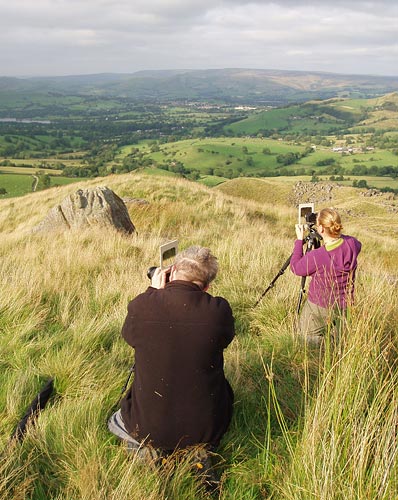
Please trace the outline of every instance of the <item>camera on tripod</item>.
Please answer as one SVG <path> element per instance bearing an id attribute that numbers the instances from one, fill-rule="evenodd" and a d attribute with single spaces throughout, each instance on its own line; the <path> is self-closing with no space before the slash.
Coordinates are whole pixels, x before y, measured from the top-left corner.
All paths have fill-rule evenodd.
<path id="1" fill-rule="evenodd" d="M 305 204 L 299 204 L 298 211 L 298 224 L 304 226 L 304 229 L 308 231 L 308 234 L 303 238 L 303 243 L 306 247 L 306 252 L 319 248 L 321 246 L 322 236 L 316 231 L 317 214 L 314 210 L 314 203 L 307 203 Z M 257 301 L 253 307 L 256 307 L 269 290 L 274 287 L 276 281 L 285 271 L 289 265 L 292 256 L 291 254 L 275 277 L 273 279 Z M 297 312 L 299 312 L 303 295 L 305 291 L 304 287 L 306 276 L 302 277 L 302 282 L 298 304 L 297 308 Z"/>
<path id="2" fill-rule="evenodd" d="M 304 225 L 304 229 L 308 231 L 307 235 L 304 239 L 304 241 L 307 245 L 307 252 L 313 248 L 319 248 L 321 245 L 322 237 L 317 231 L 315 227 L 317 220 L 317 214 L 314 210 L 314 203 L 308 203 L 306 204 L 299 204 L 298 213 L 298 223 Z"/>
<path id="3" fill-rule="evenodd" d="M 147 277 L 151 280 L 157 267 L 158 267 L 162 270 L 169 268 L 173 265 L 175 257 L 178 251 L 178 240 L 173 240 L 164 244 L 159 247 L 160 258 L 160 262 L 159 266 L 153 266 L 149 267 L 147 271 Z M 169 273 L 167 273 L 166 278 L 166 282 L 170 281 L 169 280 Z"/>

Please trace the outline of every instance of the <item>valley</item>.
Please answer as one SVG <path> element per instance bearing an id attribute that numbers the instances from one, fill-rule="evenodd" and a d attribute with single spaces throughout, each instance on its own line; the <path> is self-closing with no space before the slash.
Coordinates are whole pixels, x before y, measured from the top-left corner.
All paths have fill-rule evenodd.
<path id="1" fill-rule="evenodd" d="M 38 188 L 55 186 L 88 178 L 128 172 L 144 168 L 156 169 L 212 186 L 234 177 L 280 177 L 295 176 L 314 181 L 327 180 L 363 188 L 370 187 L 395 191 L 398 171 L 398 93 L 358 98 L 357 91 L 336 84 L 334 92 L 348 96 L 306 101 L 308 84 L 313 90 L 322 88 L 320 76 L 317 87 L 309 83 L 311 79 L 299 74 L 291 82 L 298 93 L 297 79 L 301 79 L 301 102 L 289 103 L 293 98 L 287 96 L 283 106 L 264 104 L 265 96 L 273 95 L 274 87 L 269 88 L 255 100 L 240 87 L 246 98 L 233 101 L 215 89 L 222 73 L 207 75 L 207 86 L 213 81 L 215 92 L 211 98 L 188 99 L 184 92 L 164 92 L 163 96 L 140 98 L 135 79 L 99 78 L 52 79 L 4 82 L 0 87 L 0 198 L 18 196 L 29 192 L 33 173 L 43 179 Z M 285 76 L 268 75 L 268 81 L 280 84 Z M 192 84 L 192 80 L 185 80 L 186 89 Z M 377 91 L 369 85 L 368 93 Z M 152 89 L 157 80 L 152 76 Z"/>

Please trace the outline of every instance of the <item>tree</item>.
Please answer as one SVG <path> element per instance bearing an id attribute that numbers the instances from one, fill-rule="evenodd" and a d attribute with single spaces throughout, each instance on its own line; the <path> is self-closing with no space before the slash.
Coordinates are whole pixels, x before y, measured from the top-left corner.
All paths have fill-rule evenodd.
<path id="1" fill-rule="evenodd" d="M 51 185 L 51 176 L 48 174 L 41 172 L 37 172 L 38 181 L 36 189 L 37 191 L 39 190 L 43 190 L 49 188 Z"/>
<path id="2" fill-rule="evenodd" d="M 359 188 L 368 188 L 367 181 L 364 179 L 362 179 L 358 181 L 357 186 Z"/>
<path id="3" fill-rule="evenodd" d="M 364 179 L 360 179 L 362 180 L 354 180 L 352 184 L 353 187 L 360 188 L 368 188 L 367 181 Z"/>
<path id="4" fill-rule="evenodd" d="M 289 165 L 296 163 L 298 159 L 298 157 L 297 153 L 289 152 L 285 154 L 279 154 L 277 157 L 277 163 L 279 163 L 286 166 Z"/>
<path id="5" fill-rule="evenodd" d="M 324 166 L 333 165 L 336 163 L 336 159 L 332 157 L 328 157 L 318 161 L 314 164 L 317 166 Z"/>

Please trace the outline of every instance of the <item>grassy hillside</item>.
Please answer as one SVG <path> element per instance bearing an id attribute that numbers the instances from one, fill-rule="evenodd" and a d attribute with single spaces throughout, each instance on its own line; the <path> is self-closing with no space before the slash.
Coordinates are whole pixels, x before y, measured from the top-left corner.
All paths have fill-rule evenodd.
<path id="1" fill-rule="evenodd" d="M 120 162 L 132 149 L 137 148 L 144 157 L 150 159 L 159 165 L 166 164 L 172 169 L 174 165 L 181 164 L 185 167 L 196 170 L 205 175 L 210 172 L 216 175 L 220 171 L 223 175 L 229 171 L 236 173 L 241 172 L 248 174 L 253 174 L 266 171 L 270 176 L 278 168 L 277 155 L 291 152 L 298 153 L 304 151 L 304 147 L 267 139 L 239 138 L 226 138 L 210 138 L 178 141 L 159 145 L 154 152 L 151 142 L 144 141 L 139 145 L 125 146 L 116 160 Z M 270 149 L 268 154 L 263 153 L 264 148 Z"/>
<path id="2" fill-rule="evenodd" d="M 241 121 L 225 126 L 225 130 L 233 134 L 256 134 L 260 132 L 269 133 L 276 131 L 282 131 L 288 133 L 311 134 L 331 134 L 343 130 L 348 131 L 353 128 L 358 132 L 372 129 L 380 131 L 397 130 L 398 124 L 398 94 L 394 92 L 377 98 L 363 99 L 334 98 L 322 101 L 311 101 L 301 104 L 258 112 Z"/>
<path id="3" fill-rule="evenodd" d="M 364 198 L 353 188 L 336 188 L 329 203 L 341 209 L 346 233 L 356 235 L 363 243 L 357 282 L 357 300 L 339 357 L 308 352 L 294 336 L 294 315 L 301 281 L 287 271 L 256 308 L 252 307 L 292 251 L 297 209 L 290 200 L 295 183 L 236 178 L 213 190 L 185 180 L 136 172 L 48 190 L 13 199 L 0 200 L 0 368 L 2 375 L 0 390 L 0 447 L 4 452 L 0 464 L 0 495 L 1 499 L 64 500 L 127 500 L 204 499 L 208 497 L 192 473 L 186 456 L 155 470 L 125 454 L 125 448 L 107 432 L 106 419 L 117 399 L 133 358 L 132 350 L 119 337 L 128 301 L 147 287 L 146 268 L 157 263 L 158 246 L 167 240 L 178 237 L 181 249 L 193 244 L 210 246 L 219 259 L 220 272 L 210 292 L 228 298 L 235 314 L 237 335 L 225 355 L 225 370 L 235 392 L 234 417 L 220 448 L 222 480 L 218 499 L 339 500 L 398 498 L 396 443 L 398 383 L 396 366 L 397 346 L 398 302 L 396 262 L 398 255 L 398 221 L 384 197 Z M 128 208 L 139 235 L 127 236 L 108 230 L 93 229 L 55 234 L 31 234 L 30 229 L 45 217 L 49 209 L 78 188 L 105 184 L 122 197 L 146 199 L 148 204 L 129 203 Z M 46 378 L 54 376 L 56 393 L 22 443 L 7 447 L 8 436 Z"/>

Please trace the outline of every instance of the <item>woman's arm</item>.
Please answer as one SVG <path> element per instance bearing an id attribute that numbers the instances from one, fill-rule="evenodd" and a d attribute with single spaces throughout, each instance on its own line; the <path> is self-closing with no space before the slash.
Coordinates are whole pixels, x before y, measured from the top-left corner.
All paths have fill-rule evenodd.
<path id="1" fill-rule="evenodd" d="M 319 256 L 319 251 L 323 251 L 323 247 L 310 251 L 303 255 L 303 240 L 296 240 L 294 245 L 294 249 L 291 257 L 290 264 L 290 268 L 293 273 L 299 276 L 308 276 L 312 275 L 316 272 L 320 265 L 317 262 L 317 256 Z"/>

